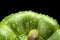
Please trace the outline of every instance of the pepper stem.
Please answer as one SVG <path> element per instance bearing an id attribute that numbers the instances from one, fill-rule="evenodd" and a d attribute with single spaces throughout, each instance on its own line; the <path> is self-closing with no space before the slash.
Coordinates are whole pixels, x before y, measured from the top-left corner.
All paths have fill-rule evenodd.
<path id="1" fill-rule="evenodd" d="M 39 40 L 39 34 L 38 30 L 34 29 L 30 31 L 28 35 L 28 40 Z"/>

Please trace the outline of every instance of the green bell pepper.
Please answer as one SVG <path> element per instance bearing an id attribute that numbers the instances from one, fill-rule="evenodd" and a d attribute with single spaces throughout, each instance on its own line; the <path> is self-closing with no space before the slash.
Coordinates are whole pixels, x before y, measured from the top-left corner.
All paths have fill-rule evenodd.
<path id="1" fill-rule="evenodd" d="M 39 13 L 41 14 L 36 13 L 38 12 L 29 11 L 22 11 L 15 13 L 8 16 L 3 19 L 0 23 L 0 40 L 60 40 L 59 36 L 60 38 L 60 31 L 56 31 L 60 29 L 59 26 L 59 25 L 56 19 L 54 19 L 51 17 L 47 15 Z"/>

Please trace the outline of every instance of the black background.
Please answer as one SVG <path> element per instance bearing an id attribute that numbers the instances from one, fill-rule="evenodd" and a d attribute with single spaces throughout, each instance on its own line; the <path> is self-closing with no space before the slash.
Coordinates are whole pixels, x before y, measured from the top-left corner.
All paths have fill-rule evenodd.
<path id="1" fill-rule="evenodd" d="M 46 14 L 52 17 L 57 20 L 60 25 L 60 17 L 59 12 L 60 14 L 59 9 L 59 1 L 55 1 L 55 0 L 54 1 L 50 0 L 7 0 L 9 1 L 5 0 L 0 0 L 0 21 L 6 16 L 12 13 L 15 13 L 20 11 L 31 10 L 39 13 Z"/>

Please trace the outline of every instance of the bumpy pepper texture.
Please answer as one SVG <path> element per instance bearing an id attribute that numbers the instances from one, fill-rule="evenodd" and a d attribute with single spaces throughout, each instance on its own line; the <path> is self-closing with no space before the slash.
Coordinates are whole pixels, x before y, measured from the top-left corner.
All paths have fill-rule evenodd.
<path id="1" fill-rule="evenodd" d="M 12 14 L 4 18 L 0 23 L 0 40 L 60 40 L 60 32 L 59 25 L 57 21 L 51 17 L 47 16 L 49 15 L 41 14 L 42 13 L 38 14 L 37 12 L 27 11 L 21 11 L 19 12 L 18 12 L 14 14 Z M 36 31 L 33 31 L 34 30 Z M 37 31 L 38 31 L 38 32 L 37 33 Z M 37 35 L 39 36 L 36 36 Z"/>

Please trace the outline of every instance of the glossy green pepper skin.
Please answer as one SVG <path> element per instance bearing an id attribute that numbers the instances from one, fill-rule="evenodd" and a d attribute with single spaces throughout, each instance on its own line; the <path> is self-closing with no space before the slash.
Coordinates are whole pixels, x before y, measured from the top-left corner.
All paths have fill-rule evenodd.
<path id="1" fill-rule="evenodd" d="M 41 14 L 42 13 L 39 14 L 35 12 L 29 11 L 20 11 L 20 12 L 13 14 L 10 15 L 6 17 L 1 21 L 0 26 L 0 40 L 30 40 L 28 38 L 29 36 L 28 35 L 33 33 L 34 32 L 30 33 L 29 32 L 34 29 L 38 31 L 39 34 L 37 35 L 39 35 L 38 40 L 60 40 L 60 38 L 57 38 L 60 37 L 59 33 L 60 35 L 60 31 L 56 32 L 58 29 L 59 31 L 59 25 L 57 21 L 51 17 L 47 16 L 49 15 Z M 56 38 L 52 38 L 55 36 L 57 36 Z M 5 28 L 5 26 L 6 26 L 6 27 Z M 5 33 L 5 34 L 4 35 L 4 33 Z M 32 35 L 31 34 L 31 36 L 32 36 Z M 33 38 L 32 37 L 32 39 L 33 39 Z"/>

